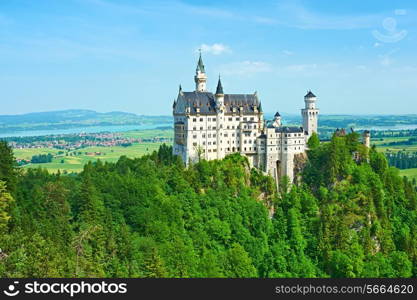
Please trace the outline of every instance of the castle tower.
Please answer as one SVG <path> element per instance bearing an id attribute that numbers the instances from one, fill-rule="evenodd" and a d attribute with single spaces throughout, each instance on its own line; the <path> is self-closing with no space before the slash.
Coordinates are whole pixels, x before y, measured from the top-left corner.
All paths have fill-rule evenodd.
<path id="1" fill-rule="evenodd" d="M 207 91 L 206 86 L 207 80 L 207 76 L 205 72 L 205 68 L 202 60 L 201 51 L 200 52 L 199 59 L 197 64 L 196 73 L 195 77 L 194 78 L 196 86 L 196 91 L 199 92 L 205 92 Z"/>
<path id="2" fill-rule="evenodd" d="M 310 91 L 308 91 L 304 98 L 305 104 L 305 108 L 301 110 L 303 122 L 303 128 L 304 130 L 307 134 L 307 138 L 308 140 L 311 136 L 313 132 L 318 132 L 318 117 L 319 111 L 316 107 L 316 105 L 317 97 Z"/>
<path id="3" fill-rule="evenodd" d="M 370 140 L 371 136 L 370 135 L 370 131 L 366 130 L 363 133 L 363 144 L 368 148 L 370 148 L 371 145 Z"/>
<path id="4" fill-rule="evenodd" d="M 215 95 L 216 109 L 217 115 L 216 119 L 217 141 L 216 140 L 217 148 L 217 158 L 220 159 L 224 158 L 225 154 L 224 147 L 222 143 L 223 129 L 223 124 L 225 120 L 224 114 L 225 112 L 224 98 L 224 94 L 222 85 L 221 80 L 219 74 L 219 77 Z"/>

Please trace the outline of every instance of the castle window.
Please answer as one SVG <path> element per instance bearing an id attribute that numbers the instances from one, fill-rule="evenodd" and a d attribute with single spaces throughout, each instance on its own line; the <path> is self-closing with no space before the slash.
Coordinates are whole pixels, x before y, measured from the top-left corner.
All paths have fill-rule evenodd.
<path id="1" fill-rule="evenodd" d="M 239 121 L 241 119 L 238 117 L 237 116 L 236 121 Z"/>
<path id="2" fill-rule="evenodd" d="M 211 138 L 211 134 L 208 134 L 208 138 Z"/>
<path id="3" fill-rule="evenodd" d="M 256 151 L 256 147 L 254 147 L 254 151 Z"/>
<path id="4" fill-rule="evenodd" d="M 217 149 L 213 149 L 213 152 L 217 152 Z"/>
<path id="5" fill-rule="evenodd" d="M 193 135 L 193 138 L 196 139 L 197 137 L 197 135 Z"/>
<path id="6" fill-rule="evenodd" d="M 227 126 L 227 129 L 230 129 L 230 126 Z"/>
<path id="7" fill-rule="evenodd" d="M 229 117 L 228 120 L 231 121 L 232 121 L 232 117 Z"/>
<path id="8" fill-rule="evenodd" d="M 194 141 L 193 146 L 197 146 L 197 143 L 195 142 Z"/>
<path id="9" fill-rule="evenodd" d="M 203 145 L 207 144 L 205 143 L 207 142 L 203 141 Z"/>
<path id="10" fill-rule="evenodd" d="M 236 134 L 232 133 L 232 137 L 236 136 L 234 135 Z"/>
<path id="11" fill-rule="evenodd" d="M 235 126 L 232 126 L 232 129 L 235 129 Z"/>
<path id="12" fill-rule="evenodd" d="M 200 130 L 203 130 L 203 127 L 200 127 Z"/>
<path id="13" fill-rule="evenodd" d="M 216 143 L 217 142 L 213 141 L 213 145 L 216 145 Z"/>
<path id="14" fill-rule="evenodd" d="M 250 120 L 253 121 L 254 121 L 254 117 L 251 117 Z"/>
<path id="15" fill-rule="evenodd" d="M 212 121 L 216 121 L 216 118 L 213 118 Z"/>
<path id="16" fill-rule="evenodd" d="M 214 127 L 211 129 L 216 130 L 216 126 L 212 126 Z"/>
<path id="17" fill-rule="evenodd" d="M 246 147 L 245 146 L 244 151 L 246 151 Z"/>
<path id="18" fill-rule="evenodd" d="M 247 118 L 245 117 L 244 116 L 243 121 L 247 121 Z"/>
<path id="19" fill-rule="evenodd" d="M 196 122 L 197 121 L 196 118 L 191 119 L 194 121 L 192 122 Z"/>
<path id="20" fill-rule="evenodd" d="M 207 136 L 203 133 L 202 136 L 204 138 Z"/>
<path id="21" fill-rule="evenodd" d="M 196 130 L 196 127 L 193 127 L 193 130 Z"/>
<path id="22" fill-rule="evenodd" d="M 216 134 L 213 134 L 213 138 L 217 137 L 216 136 Z"/>
<path id="23" fill-rule="evenodd" d="M 203 118 L 200 118 L 201 123 L 203 120 Z"/>
<path id="24" fill-rule="evenodd" d="M 208 121 L 211 121 L 211 118 L 208 118 Z"/>

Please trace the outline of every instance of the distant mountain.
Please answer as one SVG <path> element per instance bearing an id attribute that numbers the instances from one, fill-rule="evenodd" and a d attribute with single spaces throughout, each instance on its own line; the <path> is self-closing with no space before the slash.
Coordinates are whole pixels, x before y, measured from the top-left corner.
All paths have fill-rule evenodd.
<path id="1" fill-rule="evenodd" d="M 98 126 L 121 125 L 143 125 L 164 124 L 172 122 L 172 116 L 150 116 L 138 115 L 131 113 L 121 112 L 117 111 L 113 112 L 101 113 L 91 110 L 64 110 L 62 111 L 40 112 L 17 115 L 0 115 L 0 132 L 5 133 L 13 131 L 59 129 L 63 129 L 75 127 Z"/>

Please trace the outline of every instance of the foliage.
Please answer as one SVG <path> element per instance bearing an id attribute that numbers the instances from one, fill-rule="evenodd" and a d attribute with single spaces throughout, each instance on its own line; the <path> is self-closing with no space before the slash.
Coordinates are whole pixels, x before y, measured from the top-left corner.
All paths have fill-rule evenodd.
<path id="1" fill-rule="evenodd" d="M 273 179 L 250 167 L 246 158 L 234 153 L 222 160 L 207 161 L 203 160 L 186 168 L 179 157 L 173 156 L 171 147 L 164 145 L 150 155 L 132 159 L 123 156 L 116 162 L 88 162 L 81 173 L 64 176 L 39 169 L 30 169 L 21 174 L 15 172 L 14 159 L 0 160 L 2 180 L 13 187 L 6 190 L 4 184 L 0 182 L 0 276 L 5 277 L 293 277 L 408 277 L 417 275 L 417 195 L 411 183 L 399 176 L 397 169 L 389 167 L 384 155 L 363 147 L 354 133 L 346 136 L 334 136 L 329 143 L 318 144 L 310 147 L 307 163 L 298 186 L 290 186 L 284 177 L 278 189 Z"/>

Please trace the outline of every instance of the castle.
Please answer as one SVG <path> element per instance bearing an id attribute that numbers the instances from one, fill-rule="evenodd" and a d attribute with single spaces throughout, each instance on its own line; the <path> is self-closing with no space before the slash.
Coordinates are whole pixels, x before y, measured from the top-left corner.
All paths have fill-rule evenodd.
<path id="1" fill-rule="evenodd" d="M 297 172 L 297 162 L 304 160 L 308 140 L 313 132 L 317 132 L 319 111 L 316 105 L 317 97 L 310 90 L 304 97 L 305 106 L 301 111 L 303 123 L 302 127 L 291 127 L 282 125 L 280 113 L 276 113 L 273 120 L 265 122 L 261 103 L 256 92 L 252 94 L 228 94 L 224 92 L 220 77 L 219 78 L 215 94 L 207 90 L 207 76 L 200 52 L 195 75 L 195 91 L 189 92 L 183 91 L 180 85 L 178 95 L 173 104 L 174 127 L 175 131 L 173 150 L 174 154 L 180 156 L 186 165 L 201 159 L 211 160 L 223 158 L 227 155 L 237 152 L 247 157 L 250 165 L 259 169 L 273 176 L 277 183 L 283 175 L 288 177 L 292 183 L 295 179 Z"/>

